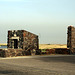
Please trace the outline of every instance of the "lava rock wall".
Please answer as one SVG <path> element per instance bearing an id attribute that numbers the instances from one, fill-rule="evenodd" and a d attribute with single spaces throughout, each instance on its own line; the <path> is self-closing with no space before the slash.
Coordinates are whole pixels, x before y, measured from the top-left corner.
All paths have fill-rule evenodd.
<path id="1" fill-rule="evenodd" d="M 71 26 L 70 27 L 69 25 L 68 29 L 67 33 L 68 31 L 67 36 L 67 46 L 71 51 L 71 53 L 75 53 L 75 27 Z"/>
<path id="2" fill-rule="evenodd" d="M 39 43 L 38 36 L 34 34 L 24 30 L 12 30 L 14 31 L 10 30 L 12 31 L 8 31 L 8 35 L 7 48 L 10 49 L 22 49 L 23 51 L 24 52 L 28 52 L 26 51 L 31 52 L 33 50 L 38 50 L 39 48 Z"/>

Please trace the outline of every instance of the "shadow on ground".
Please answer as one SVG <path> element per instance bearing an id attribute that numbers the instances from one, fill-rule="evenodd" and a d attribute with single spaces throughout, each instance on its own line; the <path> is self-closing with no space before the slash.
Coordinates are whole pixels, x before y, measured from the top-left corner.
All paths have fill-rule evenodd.
<path id="1" fill-rule="evenodd" d="M 10 75 L 17 74 L 19 75 L 23 73 L 20 72 L 11 70 L 1 70 L 0 73 L 0 75 L 2 74 L 5 75 L 9 75 L 12 74 Z"/>
<path id="2" fill-rule="evenodd" d="M 0 75 L 2 74 L 3 75 L 28 75 L 27 71 L 26 73 L 24 73 L 19 71 L 13 70 L 1 70 L 0 73 Z"/>
<path id="3" fill-rule="evenodd" d="M 56 57 L 58 56 L 54 57 L 48 57 L 40 58 L 36 58 L 36 60 L 40 60 L 46 62 L 64 62 L 71 63 L 75 64 L 75 55 L 73 56 L 60 56 Z"/>

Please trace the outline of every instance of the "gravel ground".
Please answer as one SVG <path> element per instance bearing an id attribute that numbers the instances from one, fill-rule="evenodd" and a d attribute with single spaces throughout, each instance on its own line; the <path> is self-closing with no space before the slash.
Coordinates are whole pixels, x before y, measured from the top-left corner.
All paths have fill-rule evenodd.
<path id="1" fill-rule="evenodd" d="M 31 57 L 29 56 L 26 58 L 27 57 L 23 58 L 25 57 L 21 58 L 9 58 L 11 59 L 7 58 L 6 59 L 0 58 L 0 75 L 75 75 L 75 55 L 64 55 L 66 56 L 62 55 L 55 55 L 53 56 L 41 56 L 43 57 L 39 56 L 35 56 Z"/>

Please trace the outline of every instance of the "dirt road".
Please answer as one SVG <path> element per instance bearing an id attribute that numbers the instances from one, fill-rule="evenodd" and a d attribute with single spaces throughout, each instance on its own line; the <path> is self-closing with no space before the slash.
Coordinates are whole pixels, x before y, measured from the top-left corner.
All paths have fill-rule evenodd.
<path id="1" fill-rule="evenodd" d="M 50 56 L 31 56 L 33 57 L 28 56 L 21 58 L 22 57 L 16 58 L 9 58 L 3 59 L 5 58 L 0 58 L 0 75 L 75 75 L 75 55 L 50 55 L 52 56 L 48 55 Z"/>

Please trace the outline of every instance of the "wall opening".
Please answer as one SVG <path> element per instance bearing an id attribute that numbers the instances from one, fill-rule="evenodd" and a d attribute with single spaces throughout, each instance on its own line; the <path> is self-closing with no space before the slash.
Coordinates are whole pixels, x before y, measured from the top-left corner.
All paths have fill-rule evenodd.
<path id="1" fill-rule="evenodd" d="M 14 48 L 17 49 L 18 47 L 18 40 L 17 39 L 13 39 L 14 41 Z"/>

